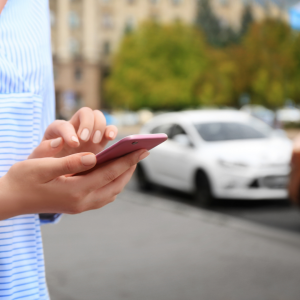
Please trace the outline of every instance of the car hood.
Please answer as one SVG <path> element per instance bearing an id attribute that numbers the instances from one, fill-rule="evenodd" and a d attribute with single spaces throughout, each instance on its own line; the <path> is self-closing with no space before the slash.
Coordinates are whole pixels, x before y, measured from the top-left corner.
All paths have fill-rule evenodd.
<path id="1" fill-rule="evenodd" d="M 243 140 L 233 141 L 225 141 L 219 142 L 207 143 L 206 151 L 208 156 L 213 156 L 214 159 L 221 160 L 231 163 L 248 165 L 255 166 L 260 165 L 258 166 L 264 165 L 268 166 L 273 165 L 280 165 L 287 164 L 290 162 L 292 150 L 292 142 L 285 138 L 271 138 L 269 139 Z"/>

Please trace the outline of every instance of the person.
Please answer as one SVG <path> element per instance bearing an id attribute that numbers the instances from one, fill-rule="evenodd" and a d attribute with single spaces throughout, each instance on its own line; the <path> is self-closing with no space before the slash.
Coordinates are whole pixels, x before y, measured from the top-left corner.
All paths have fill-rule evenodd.
<path id="1" fill-rule="evenodd" d="M 20 299 L 50 299 L 45 279 L 44 261 L 40 227 L 41 223 L 55 223 L 63 213 L 74 214 L 93 209 L 98 209 L 113 201 L 130 179 L 138 162 L 150 154 L 145 150 L 140 150 L 101 166 L 96 166 L 95 154 L 103 149 L 109 140 L 113 140 L 117 134 L 117 129 L 113 126 L 106 126 L 104 116 L 100 111 L 82 108 L 68 121 L 58 120 L 54 122 L 54 93 L 51 54 L 50 37 L 49 4 L 47 0 L 0 0 L 0 208 L 0 298 L 5 300 Z M 88 170 L 91 172 L 75 176 L 71 176 Z"/>
<path id="2" fill-rule="evenodd" d="M 289 184 L 288 188 L 289 192 L 289 196 L 291 200 L 295 205 L 300 206 L 300 135 L 298 135 L 295 139 L 294 141 L 292 157 L 291 162 L 291 170 Z"/>

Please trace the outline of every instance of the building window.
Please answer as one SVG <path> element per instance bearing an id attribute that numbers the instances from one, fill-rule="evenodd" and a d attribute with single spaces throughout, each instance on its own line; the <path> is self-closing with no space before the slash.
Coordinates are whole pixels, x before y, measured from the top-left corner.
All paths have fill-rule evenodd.
<path id="1" fill-rule="evenodd" d="M 228 6 L 229 2 L 228 4 L 228 0 L 219 0 L 220 5 L 224 6 Z"/>
<path id="2" fill-rule="evenodd" d="M 135 21 L 134 17 L 128 17 L 125 23 L 125 30 L 124 28 L 125 33 L 129 33 L 133 31 L 135 27 Z"/>
<path id="3" fill-rule="evenodd" d="M 159 15 L 155 13 L 152 13 L 150 16 L 150 20 L 155 23 L 159 23 L 160 19 Z"/>
<path id="4" fill-rule="evenodd" d="M 79 27 L 80 23 L 80 20 L 76 12 L 71 11 L 70 13 L 69 11 L 69 24 L 70 28 L 74 29 Z"/>
<path id="5" fill-rule="evenodd" d="M 159 0 L 149 0 L 150 4 L 156 5 L 157 3 L 158 5 Z"/>
<path id="6" fill-rule="evenodd" d="M 57 81 L 59 73 L 58 72 L 58 68 L 55 66 L 53 66 L 53 71 L 54 81 Z"/>
<path id="7" fill-rule="evenodd" d="M 70 53 L 74 56 L 78 56 L 80 53 L 80 45 L 77 39 L 73 38 L 71 38 L 69 42 L 69 47 Z"/>
<path id="8" fill-rule="evenodd" d="M 51 27 L 54 27 L 56 22 L 56 19 L 55 14 L 51 9 L 50 11 L 50 19 Z"/>
<path id="9" fill-rule="evenodd" d="M 76 81 L 81 81 L 82 79 L 82 69 L 78 67 L 76 67 L 74 73 L 74 77 Z"/>
<path id="10" fill-rule="evenodd" d="M 107 56 L 111 53 L 111 43 L 109 41 L 105 41 L 103 44 L 103 54 Z"/>
<path id="11" fill-rule="evenodd" d="M 174 5 L 178 5 L 182 3 L 184 1 L 182 0 L 171 0 L 173 4 Z"/>
<path id="12" fill-rule="evenodd" d="M 111 15 L 112 14 L 106 13 L 102 15 L 102 26 L 105 28 L 110 29 L 108 28 L 113 28 L 114 24 L 113 23 L 113 19 Z"/>
<path id="13" fill-rule="evenodd" d="M 127 4 L 131 5 L 136 3 L 136 0 L 126 0 Z"/>

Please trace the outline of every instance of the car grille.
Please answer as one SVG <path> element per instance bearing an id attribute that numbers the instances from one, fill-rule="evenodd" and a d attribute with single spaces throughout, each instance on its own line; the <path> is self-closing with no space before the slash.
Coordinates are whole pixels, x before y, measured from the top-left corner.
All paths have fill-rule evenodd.
<path id="1" fill-rule="evenodd" d="M 279 189 L 286 189 L 288 184 L 288 176 L 265 176 L 267 177 L 259 178 L 258 178 L 254 180 L 250 183 L 249 188 L 260 188 Z"/>

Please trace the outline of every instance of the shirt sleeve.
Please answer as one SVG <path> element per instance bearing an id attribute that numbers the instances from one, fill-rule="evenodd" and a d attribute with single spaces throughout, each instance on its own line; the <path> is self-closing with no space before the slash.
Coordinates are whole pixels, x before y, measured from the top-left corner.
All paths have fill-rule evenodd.
<path id="1" fill-rule="evenodd" d="M 40 222 L 42 224 L 47 224 L 51 223 L 54 224 L 58 223 L 61 218 L 62 214 L 57 213 L 55 214 L 39 214 Z"/>

